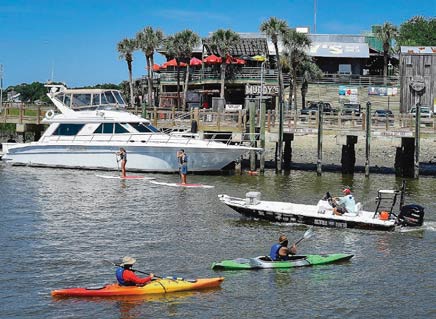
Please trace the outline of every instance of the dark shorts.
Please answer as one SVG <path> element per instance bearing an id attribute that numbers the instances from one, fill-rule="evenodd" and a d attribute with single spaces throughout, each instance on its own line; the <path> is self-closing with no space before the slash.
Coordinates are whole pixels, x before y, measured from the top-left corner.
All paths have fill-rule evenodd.
<path id="1" fill-rule="evenodd" d="M 337 212 L 341 214 L 347 213 L 347 212 L 346 208 L 341 206 L 337 206 L 336 209 Z"/>
<path id="2" fill-rule="evenodd" d="M 179 170 L 181 174 L 186 175 L 188 172 L 187 165 L 182 165 Z"/>

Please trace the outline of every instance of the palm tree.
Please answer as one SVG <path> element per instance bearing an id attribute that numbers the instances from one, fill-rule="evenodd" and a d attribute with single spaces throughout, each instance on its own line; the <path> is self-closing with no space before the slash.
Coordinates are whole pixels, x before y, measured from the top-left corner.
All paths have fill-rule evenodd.
<path id="1" fill-rule="evenodd" d="M 200 41 L 200 38 L 197 34 L 190 30 L 186 29 L 171 36 L 166 39 L 164 43 L 164 47 L 166 51 L 167 56 L 175 59 L 177 63 L 177 107 L 179 107 L 180 85 L 180 62 L 187 62 L 186 70 L 186 74 L 184 83 L 183 108 L 185 108 L 187 89 L 188 85 L 189 73 L 189 61 L 193 50 L 195 46 L 199 45 Z"/>
<path id="2" fill-rule="evenodd" d="M 288 31 L 288 26 L 286 21 L 273 17 L 266 21 L 262 23 L 260 27 L 260 31 L 266 34 L 270 38 L 273 43 L 275 50 L 277 61 L 278 76 L 279 90 L 279 138 L 277 150 L 278 155 L 277 164 L 277 170 L 281 171 L 282 164 L 283 128 L 283 92 L 284 90 L 283 79 L 280 62 L 280 56 L 278 47 L 278 43 L 279 37 L 283 37 Z"/>
<path id="3" fill-rule="evenodd" d="M 393 40 L 395 40 L 398 35 L 398 31 L 397 27 L 388 22 L 386 22 L 376 30 L 375 35 L 382 43 L 383 47 L 383 56 L 384 60 L 383 77 L 385 78 L 387 77 L 388 61 L 388 59 L 393 51 L 393 47 L 392 44 Z"/>
<path id="4" fill-rule="evenodd" d="M 129 77 L 130 99 L 130 103 L 132 106 L 134 102 L 133 89 L 132 69 L 133 53 L 136 48 L 136 41 L 135 39 L 131 39 L 125 38 L 117 44 L 117 49 L 120 55 L 119 56 L 120 59 L 124 59 L 127 63 L 129 73 Z M 137 112 L 137 109 L 135 109 L 135 112 Z"/>
<path id="5" fill-rule="evenodd" d="M 309 48 L 311 41 L 306 34 L 297 32 L 292 29 L 284 35 L 283 39 L 283 43 L 285 48 L 288 61 L 289 61 L 291 85 L 290 89 L 290 97 L 289 101 L 292 101 L 292 95 L 293 95 L 294 99 L 294 108 L 297 112 L 297 73 L 300 66 L 304 61 L 310 60 L 309 56 L 307 55 L 305 50 Z M 293 94 L 291 92 L 292 87 Z"/>
<path id="6" fill-rule="evenodd" d="M 148 78 L 148 103 L 149 107 L 152 106 L 153 88 L 153 70 L 152 66 L 154 65 L 154 52 L 162 43 L 163 36 L 163 32 L 159 29 L 155 30 L 152 27 L 148 26 L 141 31 L 137 33 L 136 37 L 137 45 L 137 49 L 142 50 L 146 58 Z"/>
<path id="7" fill-rule="evenodd" d="M 210 42 L 212 49 L 217 51 L 218 55 L 222 58 L 221 69 L 221 83 L 220 98 L 224 100 L 224 93 L 225 77 L 226 73 L 227 65 L 226 61 L 228 56 L 231 56 L 231 52 L 235 45 L 239 43 L 241 37 L 237 33 L 229 29 L 225 30 L 223 29 L 219 29 L 213 33 L 210 39 Z"/>
<path id="8" fill-rule="evenodd" d="M 304 108 L 306 104 L 305 100 L 308 89 L 308 85 L 311 80 L 320 78 L 324 75 L 323 74 L 322 70 L 313 62 L 309 60 L 303 62 L 300 66 L 300 71 L 302 75 L 301 95 L 302 99 L 302 108 Z"/>

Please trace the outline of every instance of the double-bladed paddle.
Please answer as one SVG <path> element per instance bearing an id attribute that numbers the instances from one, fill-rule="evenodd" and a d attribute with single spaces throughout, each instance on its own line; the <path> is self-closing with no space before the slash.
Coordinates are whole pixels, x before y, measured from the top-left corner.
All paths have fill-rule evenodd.
<path id="1" fill-rule="evenodd" d="M 313 228 L 314 227 L 310 227 L 297 242 L 294 243 L 294 245 L 295 245 L 299 244 L 302 240 L 307 239 L 308 239 L 314 235 Z"/>

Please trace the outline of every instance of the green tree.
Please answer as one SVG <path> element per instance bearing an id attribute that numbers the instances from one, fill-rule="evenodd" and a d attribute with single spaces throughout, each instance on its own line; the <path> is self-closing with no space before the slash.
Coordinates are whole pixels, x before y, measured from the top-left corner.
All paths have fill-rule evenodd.
<path id="1" fill-rule="evenodd" d="M 187 62 L 186 71 L 184 85 L 184 91 L 182 107 L 185 108 L 187 88 L 189 76 L 189 61 L 193 50 L 195 46 L 199 45 L 200 41 L 200 37 L 192 31 L 187 29 L 180 32 L 176 33 L 172 36 L 168 37 L 164 42 L 164 47 L 168 58 L 174 58 L 177 63 L 177 108 L 179 108 L 180 94 L 180 62 Z"/>
<path id="2" fill-rule="evenodd" d="M 311 41 L 307 35 L 303 33 L 299 33 L 292 29 L 291 29 L 283 36 L 283 42 L 285 50 L 285 55 L 288 61 L 290 72 L 290 88 L 289 101 L 292 101 L 292 94 L 294 98 L 293 102 L 295 111 L 297 111 L 297 74 L 302 63 L 306 61 L 310 61 L 310 57 L 306 54 L 306 50 L 310 47 Z"/>
<path id="3" fill-rule="evenodd" d="M 397 27 L 388 22 L 386 22 L 376 30 L 375 35 L 383 44 L 383 55 L 384 61 L 383 76 L 386 80 L 387 75 L 388 65 L 388 60 L 393 52 L 393 42 L 396 38 L 398 33 Z"/>
<path id="4" fill-rule="evenodd" d="M 282 155 L 283 139 L 283 93 L 284 89 L 283 78 L 280 62 L 280 56 L 279 52 L 278 45 L 279 38 L 281 38 L 287 33 L 289 29 L 286 21 L 274 17 L 270 17 L 268 20 L 263 22 L 260 27 L 260 31 L 264 33 L 269 37 L 273 43 L 275 50 L 277 62 L 278 75 L 279 93 L 279 137 L 277 151 L 278 156 L 277 163 L 277 170 L 280 171 L 282 170 L 282 161 L 283 153 Z"/>
<path id="5" fill-rule="evenodd" d="M 135 39 L 131 39 L 125 38 L 117 44 L 117 50 L 119 53 L 119 58 L 121 59 L 125 59 L 126 63 L 127 63 L 129 75 L 130 97 L 130 104 L 132 107 L 134 103 L 133 88 L 132 65 L 133 57 L 133 53 L 135 50 L 137 46 L 136 40 Z M 135 109 L 136 113 L 137 111 L 137 106 Z"/>
<path id="6" fill-rule="evenodd" d="M 416 16 L 401 24 L 399 30 L 399 34 L 397 40 L 397 44 L 407 46 L 436 46 L 436 17 L 431 17 L 427 19 L 421 16 Z"/>
<path id="7" fill-rule="evenodd" d="M 227 65 L 226 61 L 228 56 L 231 56 L 232 49 L 238 44 L 240 40 L 240 36 L 235 32 L 229 29 L 226 30 L 222 29 L 218 29 L 217 31 L 213 32 L 210 39 L 210 43 L 213 50 L 215 50 L 222 59 L 220 72 L 221 78 L 220 98 L 224 99 L 225 95 L 224 89 L 225 85 L 225 80 Z"/>
<path id="8" fill-rule="evenodd" d="M 306 102 L 306 97 L 308 89 L 308 86 L 309 82 L 315 79 L 319 79 L 323 76 L 323 72 L 322 71 L 315 63 L 310 60 L 305 60 L 300 66 L 300 71 L 302 75 L 301 95 L 302 99 L 302 108 L 305 108 Z"/>
<path id="9" fill-rule="evenodd" d="M 148 78 L 148 105 L 152 107 L 153 87 L 153 76 L 154 54 L 155 50 L 162 44 L 163 37 L 163 33 L 160 29 L 154 30 L 152 27 L 148 26 L 141 31 L 137 33 L 136 37 L 137 45 L 137 49 L 141 49 L 146 58 Z"/>
<path id="10" fill-rule="evenodd" d="M 20 94 L 21 101 L 29 103 L 33 103 L 34 101 L 39 100 L 46 102 L 50 101 L 46 95 L 47 89 L 44 83 L 36 82 L 30 83 L 32 84 L 23 83 L 19 85 L 7 87 L 6 91 L 9 92 L 14 91 Z"/>

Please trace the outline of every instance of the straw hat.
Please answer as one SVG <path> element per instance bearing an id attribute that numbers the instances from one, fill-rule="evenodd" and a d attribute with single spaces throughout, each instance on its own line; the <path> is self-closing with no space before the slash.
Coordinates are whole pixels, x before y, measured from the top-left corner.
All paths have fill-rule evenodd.
<path id="1" fill-rule="evenodd" d="M 124 258 L 123 256 L 122 263 L 121 262 L 120 266 L 130 265 L 133 265 L 136 261 L 137 260 L 129 256 L 125 256 Z"/>

